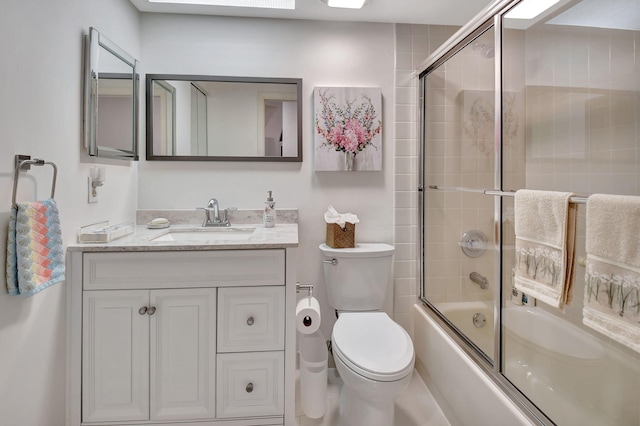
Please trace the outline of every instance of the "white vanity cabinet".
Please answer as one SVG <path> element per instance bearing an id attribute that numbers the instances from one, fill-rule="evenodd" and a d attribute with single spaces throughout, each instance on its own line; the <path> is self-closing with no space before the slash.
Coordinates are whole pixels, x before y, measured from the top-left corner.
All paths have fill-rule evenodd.
<path id="1" fill-rule="evenodd" d="M 215 336 L 216 290 L 209 288 L 197 289 L 149 290 L 108 290 L 84 291 L 83 298 L 82 412 L 84 422 L 149 420 L 160 421 L 186 419 L 215 419 Z"/>
<path id="2" fill-rule="evenodd" d="M 165 425 L 170 424 L 246 426 L 251 425 L 294 425 L 295 349 L 295 273 L 287 261 L 293 249 L 276 249 L 161 251 L 70 251 L 68 255 L 69 348 L 68 425 Z"/>

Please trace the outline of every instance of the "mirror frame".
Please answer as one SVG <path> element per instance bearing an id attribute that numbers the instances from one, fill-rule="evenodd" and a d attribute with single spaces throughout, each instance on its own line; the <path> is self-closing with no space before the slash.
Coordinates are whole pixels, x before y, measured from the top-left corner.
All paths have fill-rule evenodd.
<path id="1" fill-rule="evenodd" d="M 220 76 L 196 75 L 156 74 L 146 74 L 146 160 L 151 161 L 231 161 L 262 162 L 302 162 L 303 158 L 302 149 L 302 136 L 303 132 L 302 125 L 302 78 L 282 78 L 248 77 Z M 297 156 L 285 157 L 229 156 L 205 156 L 183 155 L 164 156 L 153 154 L 153 111 L 152 107 L 153 99 L 153 84 L 155 80 L 202 81 L 247 83 L 296 84 L 297 107 Z"/>
<path id="2" fill-rule="evenodd" d="M 94 28 L 90 27 L 89 34 L 85 36 L 85 69 L 84 92 L 84 145 L 89 156 L 130 160 L 138 160 L 138 94 L 139 76 L 136 71 L 138 61 L 119 47 Z M 122 149 L 101 145 L 97 137 L 98 117 L 99 82 L 100 76 L 99 68 L 100 48 L 103 48 L 132 69 L 132 73 L 110 73 L 106 72 L 100 73 L 111 78 L 132 79 L 132 100 L 133 104 L 132 131 L 132 145 L 130 150 Z"/>

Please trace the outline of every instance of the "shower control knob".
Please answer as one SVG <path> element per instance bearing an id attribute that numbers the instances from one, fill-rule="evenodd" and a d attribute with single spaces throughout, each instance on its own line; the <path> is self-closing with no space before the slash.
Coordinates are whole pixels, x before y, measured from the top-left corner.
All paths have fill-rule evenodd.
<path id="1" fill-rule="evenodd" d="M 481 231 L 475 230 L 471 230 L 464 233 L 460 241 L 460 245 L 462 250 L 465 255 L 472 258 L 476 258 L 482 256 L 487 249 L 487 239 L 485 235 Z"/>

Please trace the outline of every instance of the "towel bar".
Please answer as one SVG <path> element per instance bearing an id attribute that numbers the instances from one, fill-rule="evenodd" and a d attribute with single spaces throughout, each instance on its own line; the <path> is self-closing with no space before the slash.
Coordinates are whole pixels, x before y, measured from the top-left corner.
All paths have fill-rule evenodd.
<path id="1" fill-rule="evenodd" d="M 16 207 L 16 199 L 18 183 L 20 171 L 23 167 L 33 165 L 37 166 L 50 165 L 53 169 L 52 185 L 51 189 L 51 193 L 50 197 L 53 199 L 54 198 L 57 176 L 57 166 L 53 162 L 45 161 L 41 159 L 30 159 L 30 156 L 16 155 L 15 158 L 15 165 L 16 163 L 14 174 L 13 192 L 12 199 L 12 206 Z"/>
<path id="2" fill-rule="evenodd" d="M 463 192 L 477 193 L 481 193 L 485 195 L 504 196 L 515 196 L 515 191 L 506 191 L 490 189 L 482 189 L 459 187 L 444 187 L 437 185 L 429 185 L 429 189 Z M 576 204 L 586 204 L 588 196 L 574 196 L 570 198 L 570 202 Z"/>

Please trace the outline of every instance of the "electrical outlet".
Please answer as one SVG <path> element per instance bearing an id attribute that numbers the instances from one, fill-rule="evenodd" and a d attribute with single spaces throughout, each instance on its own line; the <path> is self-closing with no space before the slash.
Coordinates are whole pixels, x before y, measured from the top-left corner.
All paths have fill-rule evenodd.
<path id="1" fill-rule="evenodd" d="M 98 195 L 97 188 L 94 188 L 93 183 L 93 179 L 92 177 L 88 177 L 88 203 L 97 203 L 99 199 L 98 200 Z"/>

